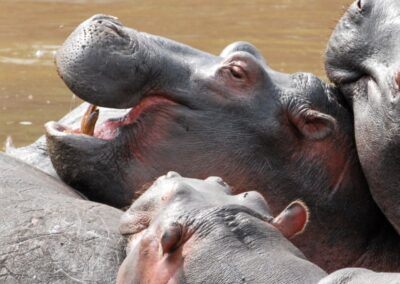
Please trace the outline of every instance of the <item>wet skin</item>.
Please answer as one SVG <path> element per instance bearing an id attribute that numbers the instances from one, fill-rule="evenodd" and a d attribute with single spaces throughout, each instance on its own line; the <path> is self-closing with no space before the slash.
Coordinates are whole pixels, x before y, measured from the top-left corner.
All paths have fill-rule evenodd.
<path id="1" fill-rule="evenodd" d="M 139 32 L 124 26 L 113 17 L 97 15 L 82 23 L 71 35 L 58 52 L 56 61 L 60 75 L 74 93 L 90 103 L 106 107 L 133 108 L 128 115 L 96 125 L 93 136 L 83 134 L 57 123 L 47 123 L 47 140 L 51 159 L 58 174 L 65 182 L 81 191 L 91 199 L 119 207 L 128 206 L 144 185 L 172 169 L 187 177 L 200 178 L 217 175 L 233 186 L 235 193 L 256 190 L 266 198 L 275 216 L 293 200 L 300 199 L 307 203 L 314 219 L 304 233 L 293 240 L 308 258 L 328 271 L 351 265 L 357 265 L 371 268 L 382 267 L 394 269 L 399 266 L 387 267 L 397 250 L 387 240 L 392 238 L 393 233 L 371 197 L 360 167 L 353 139 L 352 117 L 348 109 L 344 108 L 340 93 L 312 75 L 304 73 L 286 74 L 272 70 L 257 49 L 249 43 L 239 42 L 226 47 L 218 57 L 167 39 Z M 374 246 L 383 239 L 383 247 Z"/>
<path id="2" fill-rule="evenodd" d="M 353 3 L 338 24 L 328 44 L 326 55 L 326 68 L 329 78 L 340 87 L 348 102 L 352 107 L 354 113 L 355 135 L 360 161 L 374 199 L 398 232 L 400 232 L 400 111 L 400 43 L 398 39 L 400 28 L 400 2 L 395 0 L 384 0 L 380 1 L 362 0 Z"/>
<path id="3" fill-rule="evenodd" d="M 220 177 L 210 177 L 205 180 L 183 178 L 176 173 L 171 172 L 161 177 L 128 209 L 121 219 L 120 232 L 129 239 L 126 258 L 118 273 L 117 283 L 222 283 L 316 283 L 327 274 L 318 267 L 305 259 L 301 252 L 286 239 L 303 231 L 308 219 L 307 207 L 299 201 L 291 203 L 278 217 L 273 218 L 263 197 L 258 192 L 247 192 L 233 196 L 231 189 Z"/>

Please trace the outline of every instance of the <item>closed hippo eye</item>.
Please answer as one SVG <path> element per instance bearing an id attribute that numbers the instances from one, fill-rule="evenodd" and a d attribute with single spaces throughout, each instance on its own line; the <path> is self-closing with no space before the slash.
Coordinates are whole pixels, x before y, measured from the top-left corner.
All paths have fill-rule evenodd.
<path id="1" fill-rule="evenodd" d="M 231 65 L 229 69 L 231 74 L 235 79 L 242 80 L 246 79 L 246 74 L 243 68 L 237 65 Z"/>
<path id="2" fill-rule="evenodd" d="M 241 87 L 246 87 L 251 86 L 257 82 L 261 75 L 263 69 L 262 64 L 266 64 L 264 62 L 256 58 L 252 54 L 242 51 L 238 51 L 230 55 L 224 62 L 219 70 L 220 75 L 222 76 L 230 83 L 234 86 Z"/>

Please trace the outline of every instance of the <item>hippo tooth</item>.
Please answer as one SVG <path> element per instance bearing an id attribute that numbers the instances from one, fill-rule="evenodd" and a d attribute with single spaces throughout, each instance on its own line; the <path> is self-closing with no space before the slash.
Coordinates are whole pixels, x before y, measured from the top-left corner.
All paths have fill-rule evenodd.
<path id="1" fill-rule="evenodd" d="M 86 111 L 82 118 L 81 123 L 81 133 L 84 134 L 92 136 L 94 135 L 94 131 L 96 123 L 98 119 L 99 113 L 99 111 L 96 106 L 91 104 Z"/>

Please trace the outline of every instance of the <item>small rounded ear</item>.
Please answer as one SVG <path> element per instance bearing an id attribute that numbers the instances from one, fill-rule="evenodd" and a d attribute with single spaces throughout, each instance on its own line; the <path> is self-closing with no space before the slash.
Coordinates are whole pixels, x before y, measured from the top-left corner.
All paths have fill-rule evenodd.
<path id="1" fill-rule="evenodd" d="M 303 232 L 308 222 L 309 215 L 308 208 L 303 202 L 298 200 L 293 202 L 284 209 L 278 216 L 273 219 L 271 224 L 277 228 L 286 238 L 290 238 L 294 236 Z"/>
<path id="2" fill-rule="evenodd" d="M 162 229 L 162 232 L 160 240 L 161 255 L 163 255 L 171 252 L 175 250 L 180 244 L 182 237 L 182 226 L 175 222 L 167 225 Z"/>
<path id="3" fill-rule="evenodd" d="M 321 140 L 329 136 L 335 131 L 337 123 L 336 124 L 336 119 L 329 115 L 318 111 L 306 108 L 308 109 L 300 111 L 297 113 L 291 113 L 289 114 L 291 122 L 292 122 L 302 135 L 308 139 L 315 140 Z"/>

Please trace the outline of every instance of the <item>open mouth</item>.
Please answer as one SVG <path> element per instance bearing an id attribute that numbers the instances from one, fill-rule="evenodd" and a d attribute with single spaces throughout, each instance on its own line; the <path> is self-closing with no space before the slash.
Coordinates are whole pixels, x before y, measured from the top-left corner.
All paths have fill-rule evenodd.
<path id="1" fill-rule="evenodd" d="M 135 124 L 140 118 L 140 117 L 146 113 L 159 108 L 167 106 L 173 106 L 178 104 L 175 101 L 165 96 L 159 95 L 149 95 L 151 96 L 146 96 L 135 106 L 128 110 L 119 110 L 122 116 L 109 118 L 100 123 L 97 123 L 102 113 L 102 107 L 101 109 L 90 103 L 86 111 L 83 115 L 78 127 L 62 125 L 60 123 L 52 122 L 46 124 L 46 129 L 49 134 L 54 135 L 79 135 L 90 136 L 98 139 L 107 140 L 113 140 L 117 135 L 122 127 Z"/>

